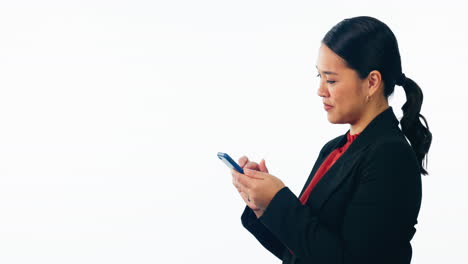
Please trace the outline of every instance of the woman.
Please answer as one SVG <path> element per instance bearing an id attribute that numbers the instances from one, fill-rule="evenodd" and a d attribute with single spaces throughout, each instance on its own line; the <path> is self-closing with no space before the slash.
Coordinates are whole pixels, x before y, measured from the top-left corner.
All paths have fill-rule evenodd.
<path id="1" fill-rule="evenodd" d="M 318 94 L 322 99 L 329 122 L 339 124 L 348 123 L 351 127 L 346 133 L 331 140 L 323 146 L 300 196 L 296 197 L 282 181 L 269 173 L 263 159 L 259 164 L 250 161 L 245 156 L 239 159 L 240 166 L 244 168 L 244 175 L 232 170 L 233 183 L 247 205 L 241 217 L 243 226 L 267 249 L 285 263 L 311 263 L 315 264 L 350 263 L 390 263 L 395 264 L 410 263 L 412 252 L 410 241 L 414 234 L 421 201 L 421 174 L 428 174 L 423 167 L 423 160 L 427 156 L 432 137 L 425 119 L 420 113 L 423 97 L 422 91 L 417 84 L 402 73 L 401 61 L 396 38 L 387 25 L 372 17 L 357 17 L 343 20 L 331 29 L 322 40 L 317 61 L 318 76 L 320 80 Z M 388 104 L 388 97 L 393 93 L 395 85 L 402 86 L 408 99 L 402 108 L 401 130 L 392 108 Z M 421 123 L 420 118 L 424 120 L 425 126 Z"/>

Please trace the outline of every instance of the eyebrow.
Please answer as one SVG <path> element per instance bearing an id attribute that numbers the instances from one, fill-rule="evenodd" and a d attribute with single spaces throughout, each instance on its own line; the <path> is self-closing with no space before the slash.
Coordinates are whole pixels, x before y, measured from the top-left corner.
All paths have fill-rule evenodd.
<path id="1" fill-rule="evenodd" d="M 334 72 L 328 71 L 323 71 L 324 74 L 333 75 L 337 75 L 339 74 Z M 316 68 L 318 69 L 317 65 Z"/>

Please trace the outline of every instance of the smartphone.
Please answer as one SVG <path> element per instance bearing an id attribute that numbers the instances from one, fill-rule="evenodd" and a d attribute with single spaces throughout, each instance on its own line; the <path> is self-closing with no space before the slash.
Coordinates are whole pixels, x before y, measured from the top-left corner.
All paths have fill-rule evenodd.
<path id="1" fill-rule="evenodd" d="M 222 152 L 218 152 L 217 154 L 218 158 L 222 160 L 230 169 L 234 169 L 240 173 L 244 174 L 244 172 L 242 168 L 227 154 Z"/>

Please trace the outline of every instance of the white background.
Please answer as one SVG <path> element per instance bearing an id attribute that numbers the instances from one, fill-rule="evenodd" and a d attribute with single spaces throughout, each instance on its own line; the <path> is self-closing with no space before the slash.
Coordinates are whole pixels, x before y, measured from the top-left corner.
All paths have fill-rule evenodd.
<path id="1" fill-rule="evenodd" d="M 244 154 L 256 161 L 265 158 L 270 173 L 282 179 L 295 193 L 299 193 L 323 144 L 348 130 L 348 125 L 330 125 L 317 94 L 316 61 L 320 40 L 329 29 L 344 18 L 362 15 L 374 16 L 387 24 L 397 35 L 405 74 L 417 82 L 425 92 L 422 114 L 426 116 L 434 137 L 429 156 L 429 176 L 423 178 L 423 201 L 413 245 L 413 263 L 467 263 L 467 166 L 466 113 L 468 43 L 466 25 L 467 5 L 462 2 L 358 1 L 104 1 L 2 1 L 0 5 L 0 263 L 281 263 L 241 226 L 240 218 L 244 205 L 232 184 L 229 169 L 215 156 L 218 151 L 227 152 L 236 160 Z M 390 102 L 399 118 L 406 95 L 398 86 Z"/>

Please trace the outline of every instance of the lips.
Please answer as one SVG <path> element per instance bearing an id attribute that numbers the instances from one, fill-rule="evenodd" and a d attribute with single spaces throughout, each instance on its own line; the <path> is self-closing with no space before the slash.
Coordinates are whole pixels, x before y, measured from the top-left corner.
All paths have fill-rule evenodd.
<path id="1" fill-rule="evenodd" d="M 324 109 L 327 111 L 333 108 L 333 106 L 329 105 L 324 103 Z"/>

